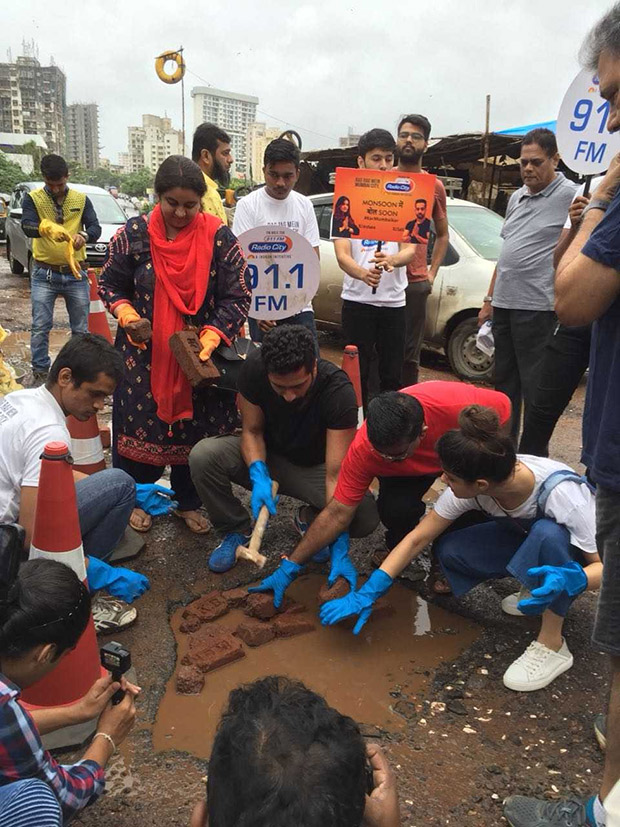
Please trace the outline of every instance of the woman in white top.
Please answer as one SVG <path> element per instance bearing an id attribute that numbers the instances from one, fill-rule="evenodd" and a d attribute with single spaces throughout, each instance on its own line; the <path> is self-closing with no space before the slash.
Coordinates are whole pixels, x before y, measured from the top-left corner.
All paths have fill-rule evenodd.
<path id="1" fill-rule="evenodd" d="M 593 492 L 587 483 L 564 464 L 544 458 L 516 454 L 509 435 L 502 430 L 496 411 L 472 404 L 461 412 L 458 429 L 445 433 L 436 444 L 448 488 L 439 498 L 434 509 L 399 543 L 359 591 L 323 605 L 320 619 L 329 625 L 355 613 L 360 615 L 355 631 L 359 632 L 378 596 L 385 593 L 397 575 L 434 539 L 434 551 L 456 597 L 487 580 L 514 575 L 532 595 L 510 595 L 501 605 L 510 614 L 541 614 L 541 627 L 538 636 L 504 674 L 504 685 L 519 692 L 541 689 L 572 666 L 573 658 L 562 635 L 563 619 L 574 597 L 586 588 L 597 589 L 600 583 L 602 564 L 595 545 L 595 509 Z M 444 534 L 457 519 L 460 523 Z"/>

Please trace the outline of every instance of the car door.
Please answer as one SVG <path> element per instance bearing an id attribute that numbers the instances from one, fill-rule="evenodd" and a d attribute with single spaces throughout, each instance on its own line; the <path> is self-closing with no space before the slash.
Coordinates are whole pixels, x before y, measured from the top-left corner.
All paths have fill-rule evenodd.
<path id="1" fill-rule="evenodd" d="M 331 220 L 332 208 L 330 203 L 315 203 L 314 207 L 319 227 L 320 245 L 321 272 L 319 289 L 313 301 L 313 305 L 316 319 L 327 325 L 340 325 L 341 321 L 342 303 L 341 298 L 343 275 L 336 258 L 333 244 L 330 240 Z"/>
<path id="2" fill-rule="evenodd" d="M 22 187 L 16 187 L 12 195 L 7 222 L 9 226 L 11 251 L 14 258 L 26 268 L 28 264 L 28 255 L 27 240 L 21 227 L 22 209 L 23 198 L 27 190 Z"/>

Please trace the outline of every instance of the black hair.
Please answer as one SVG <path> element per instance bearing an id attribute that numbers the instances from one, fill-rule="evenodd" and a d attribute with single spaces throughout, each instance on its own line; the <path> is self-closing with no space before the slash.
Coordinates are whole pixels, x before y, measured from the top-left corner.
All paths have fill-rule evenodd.
<path id="1" fill-rule="evenodd" d="M 54 154 L 49 154 L 42 157 L 40 167 L 43 177 L 51 181 L 57 181 L 69 175 L 69 169 L 65 159 L 58 155 Z"/>
<path id="2" fill-rule="evenodd" d="M 197 127 L 193 135 L 192 154 L 192 160 L 198 164 L 203 148 L 214 155 L 218 147 L 218 142 L 229 144 L 231 143 L 231 137 L 222 129 L 213 123 L 205 122 Z"/>
<path id="3" fill-rule="evenodd" d="M 265 167 L 280 162 L 284 162 L 293 163 L 298 170 L 300 163 L 300 152 L 298 147 L 291 141 L 281 138 L 277 138 L 270 142 L 265 149 L 263 162 Z"/>
<path id="4" fill-rule="evenodd" d="M 270 676 L 233 690 L 219 724 L 210 760 L 207 787 L 207 804 L 210 827 L 292 827 L 359 827 L 362 821 L 365 803 L 365 745 L 358 726 L 353 720 L 327 705 L 326 700 L 299 682 L 281 676 Z"/>
<path id="5" fill-rule="evenodd" d="M 77 388 L 84 382 L 95 382 L 100 372 L 111 378 L 117 383 L 123 378 L 124 372 L 123 358 L 119 352 L 101 336 L 89 333 L 73 335 L 63 347 L 52 364 L 46 384 L 48 389 L 56 383 L 61 369 L 67 367 L 71 369 L 73 383 Z"/>
<path id="6" fill-rule="evenodd" d="M 154 182 L 154 188 L 159 198 L 166 192 L 176 187 L 193 190 L 201 199 L 206 191 L 206 184 L 200 167 L 191 160 L 181 155 L 172 155 L 163 161 L 156 174 Z"/>
<path id="7" fill-rule="evenodd" d="M 426 205 L 428 204 L 427 199 L 423 198 L 418 198 L 415 200 L 415 204 L 419 203 L 423 203 Z"/>
<path id="8" fill-rule="evenodd" d="M 436 448 L 443 469 L 448 473 L 467 482 L 473 482 L 479 479 L 489 480 L 498 483 L 504 482 L 513 472 L 516 464 L 516 455 L 514 445 L 508 432 L 500 423 L 499 416 L 494 409 L 476 405 L 469 405 L 460 412 L 458 423 L 460 428 L 444 433 L 438 440 Z"/>
<path id="9" fill-rule="evenodd" d="M 42 559 L 33 559 L 22 564 L 13 583 L 0 585 L 0 658 L 14 658 L 21 657 L 37 645 L 53 643 L 56 647 L 56 657 L 75 646 L 85 629 L 91 614 L 91 600 L 88 590 L 70 567 L 57 561 Z"/>
<path id="10" fill-rule="evenodd" d="M 363 157 L 372 150 L 377 148 L 388 151 L 395 151 L 396 147 L 395 141 L 390 132 L 384 129 L 374 128 L 361 135 L 358 144 L 358 155 Z"/>
<path id="11" fill-rule="evenodd" d="M 418 114 L 410 114 L 402 117 L 399 123 L 397 132 L 398 131 L 399 133 L 404 123 L 410 123 L 421 128 L 425 141 L 429 140 L 431 132 L 431 123 L 425 116 Z"/>
<path id="12" fill-rule="evenodd" d="M 522 146 L 535 144 L 539 146 L 549 158 L 553 157 L 558 151 L 557 143 L 555 134 L 549 129 L 540 127 L 531 130 L 523 137 Z"/>
<path id="13" fill-rule="evenodd" d="M 378 395 L 369 403 L 366 422 L 368 439 L 377 450 L 386 450 L 396 445 L 400 445 L 407 441 L 411 443 L 420 436 L 424 422 L 424 413 L 421 403 L 414 397 L 403 392 L 390 391 Z"/>
<path id="14" fill-rule="evenodd" d="M 312 334 L 307 328 L 300 325 L 280 325 L 270 330 L 263 338 L 261 352 L 261 357 L 267 373 L 283 375 L 296 371 L 303 367 L 310 373 L 313 369 L 317 358 L 314 338 Z"/>
<path id="15" fill-rule="evenodd" d="M 620 3 L 616 3 L 609 10 L 595 25 L 588 34 L 580 50 L 579 57 L 583 66 L 591 71 L 596 72 L 598 68 L 598 62 L 603 52 L 607 52 L 617 59 L 620 55 Z"/>

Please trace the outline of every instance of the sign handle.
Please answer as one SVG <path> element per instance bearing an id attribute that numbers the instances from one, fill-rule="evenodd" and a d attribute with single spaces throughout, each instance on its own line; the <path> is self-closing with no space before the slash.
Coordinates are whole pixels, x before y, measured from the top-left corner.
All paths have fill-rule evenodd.
<path id="1" fill-rule="evenodd" d="M 585 183 L 583 195 L 588 196 L 590 192 L 590 188 L 593 177 L 593 175 L 586 175 L 585 178 Z"/>
<path id="2" fill-rule="evenodd" d="M 381 252 L 382 246 L 383 241 L 378 241 L 377 243 L 377 247 L 376 252 Z M 375 295 L 377 291 L 377 287 L 373 287 L 372 290 L 372 295 Z"/>

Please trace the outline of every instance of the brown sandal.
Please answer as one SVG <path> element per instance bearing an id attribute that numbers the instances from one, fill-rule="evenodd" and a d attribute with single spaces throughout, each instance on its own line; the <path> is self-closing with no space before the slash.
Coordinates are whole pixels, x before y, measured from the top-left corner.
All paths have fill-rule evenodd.
<path id="1" fill-rule="evenodd" d="M 203 518 L 205 522 L 204 526 L 196 516 L 189 516 L 189 512 L 182 512 L 177 509 L 177 510 L 172 511 L 172 514 L 184 521 L 189 530 L 197 534 L 205 534 L 210 531 L 211 527 L 206 518 Z M 202 516 L 199 512 L 194 512 Z"/>

